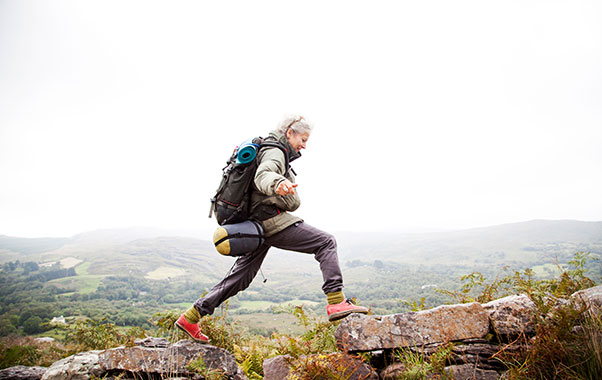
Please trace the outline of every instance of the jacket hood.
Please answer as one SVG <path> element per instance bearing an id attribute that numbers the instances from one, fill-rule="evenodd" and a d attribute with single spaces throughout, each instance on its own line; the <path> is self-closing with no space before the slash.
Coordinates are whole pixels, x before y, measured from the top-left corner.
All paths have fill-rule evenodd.
<path id="1" fill-rule="evenodd" d="M 291 145 L 285 135 L 280 132 L 277 130 L 272 130 L 269 135 L 277 139 L 277 141 L 281 143 L 286 149 L 288 153 L 289 158 L 289 162 L 291 162 L 300 157 L 301 157 L 301 152 L 296 152 L 294 148 Z"/>

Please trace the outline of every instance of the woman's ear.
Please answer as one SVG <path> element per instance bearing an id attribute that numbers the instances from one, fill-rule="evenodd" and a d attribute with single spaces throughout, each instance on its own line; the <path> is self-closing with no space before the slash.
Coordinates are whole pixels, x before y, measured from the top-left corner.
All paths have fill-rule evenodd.
<path id="1" fill-rule="evenodd" d="M 286 135 L 287 139 L 293 138 L 292 137 L 294 133 L 294 131 L 290 128 L 286 131 Z"/>

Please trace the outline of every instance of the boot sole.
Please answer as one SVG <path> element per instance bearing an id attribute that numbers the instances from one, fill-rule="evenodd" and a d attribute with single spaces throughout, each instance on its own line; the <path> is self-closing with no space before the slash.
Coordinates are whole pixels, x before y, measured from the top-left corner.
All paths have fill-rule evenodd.
<path id="1" fill-rule="evenodd" d="M 209 340 L 201 340 L 193 336 L 182 326 L 181 326 L 177 321 L 173 324 L 177 327 L 182 331 L 187 334 L 190 338 L 194 340 L 195 342 L 203 344 L 208 344 L 209 342 Z"/>
<path id="2" fill-rule="evenodd" d="M 330 322 L 342 319 L 353 313 L 357 313 L 366 314 L 369 312 L 366 310 L 348 310 L 340 312 L 331 314 L 328 319 Z"/>

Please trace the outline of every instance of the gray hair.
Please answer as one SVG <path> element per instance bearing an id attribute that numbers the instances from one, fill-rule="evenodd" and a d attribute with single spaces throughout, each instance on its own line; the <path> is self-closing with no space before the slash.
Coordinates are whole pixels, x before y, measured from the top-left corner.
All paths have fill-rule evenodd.
<path id="1" fill-rule="evenodd" d="M 292 129 L 295 134 L 302 133 L 311 133 L 313 128 L 311 124 L 302 116 L 295 116 L 293 117 L 289 117 L 283 120 L 279 125 L 277 129 L 281 134 L 286 134 L 289 129 Z"/>

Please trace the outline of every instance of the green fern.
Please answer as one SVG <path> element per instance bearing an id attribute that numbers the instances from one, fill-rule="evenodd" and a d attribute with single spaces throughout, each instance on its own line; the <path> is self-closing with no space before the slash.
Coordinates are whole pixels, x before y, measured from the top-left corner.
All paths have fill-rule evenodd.
<path id="1" fill-rule="evenodd" d="M 208 368 L 202 356 L 197 358 L 188 363 L 187 368 L 189 371 L 194 372 L 199 374 L 206 380 L 221 380 L 226 378 L 224 369 L 212 369 Z"/>

